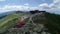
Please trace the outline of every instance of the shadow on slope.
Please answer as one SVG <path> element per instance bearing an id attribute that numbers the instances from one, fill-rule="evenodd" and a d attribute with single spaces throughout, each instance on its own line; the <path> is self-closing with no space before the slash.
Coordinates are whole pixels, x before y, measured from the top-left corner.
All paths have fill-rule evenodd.
<path id="1" fill-rule="evenodd" d="M 47 24 L 45 25 L 49 30 L 51 33 L 52 34 L 60 34 L 60 15 L 50 13 L 46 13 L 45 16 L 47 20 Z"/>

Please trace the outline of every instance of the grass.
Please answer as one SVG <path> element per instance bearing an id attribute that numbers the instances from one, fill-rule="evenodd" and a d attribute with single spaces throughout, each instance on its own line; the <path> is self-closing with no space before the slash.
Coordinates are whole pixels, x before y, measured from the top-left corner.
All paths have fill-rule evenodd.
<path id="1" fill-rule="evenodd" d="M 40 19 L 41 16 L 37 16 L 33 17 L 34 24 L 35 23 L 44 24 L 47 29 L 48 27 L 48 29 L 51 34 L 58 34 L 56 33 L 60 34 L 60 15 L 55 14 L 51 13 L 48 13 L 46 12 L 44 17 L 47 19 Z"/>
<path id="2" fill-rule="evenodd" d="M 52 34 L 60 34 L 60 15 L 49 13 L 45 13 L 45 16 L 43 16 L 47 19 L 40 19 L 40 16 L 33 17 L 34 24 L 35 23 L 37 23 L 42 24 L 40 23 L 45 24 L 45 27 L 49 29 L 47 30 Z M 14 26 L 14 24 L 15 26 L 18 21 L 19 21 L 19 17 L 13 14 L 11 15 L 9 15 L 2 19 L 0 19 L 0 30 L 2 30 L 10 28 Z M 27 18 L 23 21 L 28 22 L 29 20 L 29 18 Z M 36 19 L 36 20 L 35 21 L 35 19 Z"/>
<path id="3" fill-rule="evenodd" d="M 16 25 L 16 23 L 20 20 L 18 16 L 11 14 L 13 15 L 9 15 L 4 18 L 0 20 L 0 32 L 12 27 L 15 25 Z"/>
<path id="4" fill-rule="evenodd" d="M 46 13 L 45 16 L 47 19 L 47 23 L 46 27 L 48 28 L 51 33 L 52 34 L 58 34 L 56 33 L 60 34 L 60 15 L 48 13 Z"/>
<path id="5" fill-rule="evenodd" d="M 30 21 L 29 20 L 29 17 L 23 20 L 26 22 Z"/>

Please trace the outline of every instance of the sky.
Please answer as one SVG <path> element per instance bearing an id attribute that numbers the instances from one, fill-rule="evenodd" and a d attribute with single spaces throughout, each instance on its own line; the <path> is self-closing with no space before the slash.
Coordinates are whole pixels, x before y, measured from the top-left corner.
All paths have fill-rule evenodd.
<path id="1" fill-rule="evenodd" d="M 16 10 L 24 11 L 37 10 L 46 10 L 48 12 L 60 14 L 60 0 L 0 0 L 0 13 L 2 13 L 10 11 L 18 11 Z"/>

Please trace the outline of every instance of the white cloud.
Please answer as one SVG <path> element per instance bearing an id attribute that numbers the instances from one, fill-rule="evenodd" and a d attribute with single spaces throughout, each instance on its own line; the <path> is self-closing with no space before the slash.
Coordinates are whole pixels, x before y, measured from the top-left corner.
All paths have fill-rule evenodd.
<path id="1" fill-rule="evenodd" d="M 38 9 L 38 7 L 33 7 L 21 5 L 5 5 L 5 6 L 0 8 L 1 14 L 2 12 L 13 11 L 17 10 L 26 11 Z"/>
<path id="2" fill-rule="evenodd" d="M 30 4 L 26 3 L 23 5 L 6 5 L 2 7 L 0 7 L 0 11 L 2 12 L 13 11 L 18 10 L 25 11 L 30 10 L 30 7 L 28 5 Z"/>
<path id="3" fill-rule="evenodd" d="M 24 5 L 28 6 L 30 4 L 26 3 Z"/>
<path id="4" fill-rule="evenodd" d="M 30 4 L 26 3 L 23 5 L 5 5 L 4 7 L 0 8 L 0 11 L 3 12 L 15 10 L 19 10 L 26 11 L 38 9 L 39 10 L 43 10 L 52 11 L 50 10 L 54 11 L 55 9 L 55 11 L 59 9 L 60 9 L 60 5 L 58 4 L 60 4 L 60 0 L 53 0 L 53 3 L 49 4 L 47 3 L 43 3 L 36 7 L 32 7 L 28 5 Z"/>
<path id="5" fill-rule="evenodd" d="M 28 7 L 28 6 L 16 5 L 14 5 L 10 6 L 12 5 L 8 6 L 10 5 L 5 5 L 3 8 L 3 9 L 8 10 L 18 10 L 27 9 Z"/>
<path id="6" fill-rule="evenodd" d="M 60 6 L 60 0 L 53 0 L 53 2 L 51 4 L 45 3 L 40 4 L 39 7 L 45 8 L 49 9 L 47 8 L 52 9 L 59 8 Z"/>
<path id="7" fill-rule="evenodd" d="M 50 5 L 47 4 L 49 3 L 43 3 L 38 6 L 43 10 L 48 9 L 52 9 Z"/>
<path id="8" fill-rule="evenodd" d="M 60 2 L 60 0 L 53 0 L 53 3 L 57 3 Z"/>
<path id="9" fill-rule="evenodd" d="M 18 10 L 22 10 L 23 11 L 28 9 L 29 7 L 28 6 L 16 5 L 5 5 L 5 6 L 0 8 L 0 11 L 3 12 L 11 11 Z"/>
<path id="10" fill-rule="evenodd" d="M 53 3 L 50 4 L 51 7 L 55 7 L 56 8 L 60 7 L 60 0 L 53 0 Z"/>
<path id="11" fill-rule="evenodd" d="M 53 0 L 53 2 L 51 4 L 45 3 L 40 4 L 39 7 L 45 8 L 49 9 L 47 8 L 53 9 L 51 8 L 55 9 L 53 8 L 59 8 L 60 6 L 60 0 Z M 47 0 L 45 0 L 45 1 L 46 1 Z"/>
<path id="12" fill-rule="evenodd" d="M 48 6 L 48 4 L 46 3 L 42 3 L 44 4 L 40 4 L 39 6 Z"/>
<path id="13" fill-rule="evenodd" d="M 39 5 L 40 9 L 48 11 L 48 12 L 60 14 L 60 0 L 52 0 L 54 1 L 50 4 L 46 3 L 43 3 Z"/>

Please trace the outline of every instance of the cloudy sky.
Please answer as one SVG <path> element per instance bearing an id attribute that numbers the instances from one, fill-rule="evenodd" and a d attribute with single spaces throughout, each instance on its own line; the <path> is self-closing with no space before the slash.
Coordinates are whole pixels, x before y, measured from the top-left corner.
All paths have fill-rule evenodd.
<path id="1" fill-rule="evenodd" d="M 49 12 L 57 13 L 60 14 L 60 0 L 0 0 L 0 13 L 6 12 L 9 11 L 19 10 L 24 11 L 35 10 L 36 9 L 41 10 L 45 10 Z"/>

